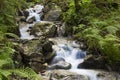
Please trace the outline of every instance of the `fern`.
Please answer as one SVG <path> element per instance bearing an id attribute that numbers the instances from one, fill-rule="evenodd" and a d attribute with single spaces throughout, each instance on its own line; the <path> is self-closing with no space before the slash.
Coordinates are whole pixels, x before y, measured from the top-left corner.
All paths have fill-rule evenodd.
<path id="1" fill-rule="evenodd" d="M 31 80 L 43 80 L 37 75 L 39 74 L 37 74 L 30 68 L 27 68 L 23 69 L 14 69 L 9 71 L 12 72 L 22 77 L 26 77 Z"/>
<path id="2" fill-rule="evenodd" d="M 108 26 L 103 29 L 106 29 L 110 34 L 114 34 L 115 36 L 117 29 L 118 31 L 118 28 L 114 26 Z"/>
<path id="3" fill-rule="evenodd" d="M 10 79 L 9 76 L 12 76 L 14 73 L 17 77 L 18 76 L 22 78 L 26 78 L 30 80 L 43 80 L 39 77 L 41 76 L 37 76 L 39 75 L 37 74 L 30 68 L 24 68 L 22 69 L 10 69 L 4 70 L 0 69 L 0 79 L 3 80 L 9 80 Z"/>
<path id="4" fill-rule="evenodd" d="M 16 35 L 12 33 L 6 33 L 4 34 L 14 38 L 18 39 L 20 38 Z"/>
<path id="5" fill-rule="evenodd" d="M 0 68 L 4 67 L 3 66 L 3 65 L 8 64 L 9 64 L 9 61 L 7 60 L 0 60 Z"/>

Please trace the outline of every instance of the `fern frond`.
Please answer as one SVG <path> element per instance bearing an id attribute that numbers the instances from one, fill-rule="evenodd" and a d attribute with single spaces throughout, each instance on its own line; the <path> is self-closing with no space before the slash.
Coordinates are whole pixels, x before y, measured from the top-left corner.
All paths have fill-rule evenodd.
<path id="1" fill-rule="evenodd" d="M 43 80 L 37 75 L 39 74 L 37 74 L 30 68 L 27 68 L 23 69 L 14 69 L 10 71 L 22 77 L 26 77 L 31 80 Z"/>
<path id="2" fill-rule="evenodd" d="M 4 70 L 0 69 L 0 74 L 5 77 L 7 78 L 11 73 L 9 70 Z"/>
<path id="3" fill-rule="evenodd" d="M 0 67 L 1 69 L 3 65 L 8 64 L 9 64 L 9 61 L 7 60 L 0 60 Z"/>
<path id="4" fill-rule="evenodd" d="M 116 42 L 120 42 L 120 39 L 118 37 L 111 34 L 107 34 L 109 35 L 106 35 L 104 40 L 107 41 Z"/>
<path id="5" fill-rule="evenodd" d="M 103 28 L 105 29 L 111 34 L 115 34 L 118 29 L 117 27 L 113 26 L 108 26 Z"/>
<path id="6" fill-rule="evenodd" d="M 4 47 L 1 49 L 0 50 L 1 55 L 0 53 L 0 59 L 2 59 L 11 58 L 13 53 L 14 53 L 14 49 L 13 49 L 9 47 Z"/>
<path id="7" fill-rule="evenodd" d="M 19 39 L 19 38 L 16 34 L 10 33 L 6 33 L 4 34 L 14 38 Z"/>

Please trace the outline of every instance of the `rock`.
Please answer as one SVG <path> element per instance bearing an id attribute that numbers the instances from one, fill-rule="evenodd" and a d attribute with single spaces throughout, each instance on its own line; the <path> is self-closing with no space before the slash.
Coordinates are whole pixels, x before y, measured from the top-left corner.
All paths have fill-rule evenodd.
<path id="1" fill-rule="evenodd" d="M 43 64 L 38 62 L 29 62 L 30 67 L 36 72 L 38 73 L 41 72 L 47 68 L 48 67 Z"/>
<path id="2" fill-rule="evenodd" d="M 45 14 L 51 10 L 52 8 L 51 4 L 46 4 L 44 8 L 43 9 L 44 14 Z"/>
<path id="3" fill-rule="evenodd" d="M 118 73 L 110 72 L 109 72 L 102 71 L 97 74 L 97 79 L 100 80 L 120 80 L 120 75 Z"/>
<path id="4" fill-rule="evenodd" d="M 63 35 L 67 36 L 71 36 L 73 33 L 73 27 L 71 26 L 66 26 L 65 29 L 65 34 Z"/>
<path id="5" fill-rule="evenodd" d="M 106 63 L 105 58 L 101 56 L 97 57 L 93 55 L 88 56 L 87 58 L 85 58 L 84 62 L 79 65 L 78 68 L 92 69 L 106 69 L 106 64 L 105 66 Z"/>
<path id="6" fill-rule="evenodd" d="M 61 14 L 62 12 L 59 6 L 54 3 L 49 2 L 51 3 L 48 2 L 45 6 L 45 8 L 43 10 L 44 14 L 43 17 L 44 15 L 43 20 L 46 21 L 60 21 L 61 19 Z"/>
<path id="7" fill-rule="evenodd" d="M 24 55 L 23 57 L 24 51 L 22 47 L 18 45 L 14 45 L 15 53 L 14 51 L 13 59 L 16 67 L 19 67 L 24 65 Z M 16 62 L 17 60 L 17 64 Z"/>
<path id="8" fill-rule="evenodd" d="M 33 17 L 27 20 L 26 22 L 31 23 L 33 23 L 35 20 L 35 16 L 33 16 Z"/>
<path id="9" fill-rule="evenodd" d="M 23 12 L 26 19 L 29 15 L 29 12 L 25 10 L 23 10 Z"/>
<path id="10" fill-rule="evenodd" d="M 37 72 L 39 72 L 43 71 L 46 67 L 47 66 L 42 65 L 53 58 L 55 54 L 55 52 L 53 52 L 52 45 L 48 39 L 44 37 L 39 37 L 41 38 L 27 41 L 23 44 L 22 44 L 24 51 L 25 59 L 27 66 L 29 66 Z"/>
<path id="11" fill-rule="evenodd" d="M 56 28 L 55 24 L 54 24 L 51 22 L 38 22 L 34 25 L 35 26 L 31 28 L 30 33 L 31 35 L 38 36 L 42 36 L 43 35 L 47 37 L 54 37 L 56 33 L 57 28 Z"/>
<path id="12" fill-rule="evenodd" d="M 43 78 L 44 76 L 44 80 L 89 80 L 87 76 L 81 75 L 71 72 L 67 70 L 54 70 L 50 71 L 46 71 L 43 75 L 44 75 Z"/>
<path id="13" fill-rule="evenodd" d="M 56 69 L 70 69 L 71 68 L 71 64 L 64 61 L 60 61 L 57 63 L 53 64 L 48 67 L 48 69 L 53 69 L 51 70 Z"/>
<path id="14" fill-rule="evenodd" d="M 46 41 L 43 45 L 42 43 L 43 47 L 42 46 L 43 53 L 53 52 L 51 51 L 53 51 L 52 47 L 52 43 L 49 42 L 51 41 Z"/>
<path id="15" fill-rule="evenodd" d="M 61 11 L 59 10 L 51 10 L 46 14 L 44 15 L 44 19 L 42 20 L 47 21 L 60 21 L 61 13 Z"/>
<path id="16" fill-rule="evenodd" d="M 64 23 L 60 22 L 59 22 L 56 23 L 57 27 L 57 34 L 55 35 L 60 36 L 65 36 L 65 35 L 66 30 L 65 32 L 66 25 L 65 21 Z"/>
<path id="17" fill-rule="evenodd" d="M 45 56 L 45 60 L 49 63 L 53 58 L 56 54 L 55 55 L 55 51 L 49 53 Z"/>
<path id="18" fill-rule="evenodd" d="M 48 53 L 52 53 L 53 49 L 52 50 L 52 45 L 51 41 L 50 41 L 46 38 L 41 36 L 39 39 L 30 40 L 26 42 L 23 44 L 23 48 L 25 52 L 25 54 L 29 56 L 30 55 L 35 53 L 40 54 L 38 53 L 42 54 L 41 53 L 44 55 L 47 55 Z"/>
<path id="19" fill-rule="evenodd" d="M 33 53 L 29 55 L 29 61 L 32 62 L 44 63 L 45 61 L 43 57 L 43 54 L 39 52 L 40 53 Z"/>
<path id="20" fill-rule="evenodd" d="M 42 53 L 33 53 L 29 56 L 28 60 L 29 58 L 29 63 L 28 63 L 31 68 L 36 72 L 37 72 L 37 73 L 42 71 L 46 69 L 47 66 L 42 65 L 45 63 L 45 58 L 44 58 Z"/>

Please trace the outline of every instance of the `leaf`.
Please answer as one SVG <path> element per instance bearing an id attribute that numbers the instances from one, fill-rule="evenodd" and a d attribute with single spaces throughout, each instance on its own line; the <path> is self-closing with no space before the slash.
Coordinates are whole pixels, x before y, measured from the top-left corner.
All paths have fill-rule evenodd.
<path id="1" fill-rule="evenodd" d="M 0 68 L 4 65 L 9 63 L 9 61 L 7 60 L 0 60 Z"/>
<path id="2" fill-rule="evenodd" d="M 19 39 L 19 38 L 16 34 L 10 33 L 5 33 L 5 35 L 7 35 L 17 39 Z"/>
<path id="3" fill-rule="evenodd" d="M 12 73 L 8 71 L 10 70 L 4 70 L 0 69 L 0 74 L 1 74 L 7 78 L 7 77 Z"/>
<path id="4" fill-rule="evenodd" d="M 108 32 L 112 34 L 115 34 L 118 29 L 117 27 L 113 26 L 108 26 L 103 29 L 107 29 Z"/>
<path id="5" fill-rule="evenodd" d="M 28 79 L 35 80 L 42 80 L 38 75 L 38 74 L 34 72 L 31 68 L 25 68 L 21 69 L 14 69 L 9 71 L 13 72 L 18 75 L 22 77 L 27 77 Z"/>

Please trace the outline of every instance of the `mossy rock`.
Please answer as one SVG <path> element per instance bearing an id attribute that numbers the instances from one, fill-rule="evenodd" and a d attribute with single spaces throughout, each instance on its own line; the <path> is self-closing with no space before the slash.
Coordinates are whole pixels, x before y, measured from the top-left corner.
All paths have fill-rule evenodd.
<path id="1" fill-rule="evenodd" d="M 39 36 L 44 36 L 48 37 L 50 37 L 48 36 L 53 37 L 56 32 L 57 29 L 56 28 L 55 24 L 51 22 L 39 22 L 35 24 L 34 27 L 31 28 L 30 33 L 30 34 L 38 37 Z"/>

